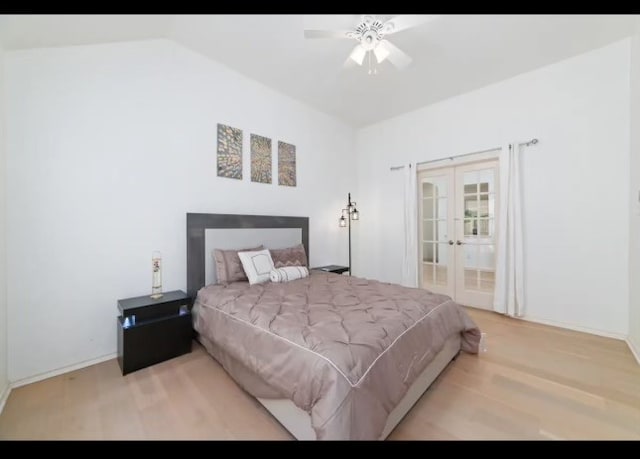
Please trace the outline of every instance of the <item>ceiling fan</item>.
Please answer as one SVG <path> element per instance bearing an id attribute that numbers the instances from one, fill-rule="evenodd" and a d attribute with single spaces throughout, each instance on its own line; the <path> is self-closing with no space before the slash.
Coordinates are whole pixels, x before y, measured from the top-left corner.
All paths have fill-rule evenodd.
<path id="1" fill-rule="evenodd" d="M 436 15 L 399 15 L 386 20 L 372 15 L 362 15 L 358 24 L 351 30 L 330 30 L 304 29 L 304 36 L 309 39 L 324 38 L 340 38 L 353 39 L 358 42 L 350 54 L 345 66 L 352 62 L 362 66 L 366 56 L 369 55 L 369 64 L 371 65 L 371 52 L 375 57 L 377 64 L 387 60 L 400 69 L 405 68 L 412 62 L 412 58 L 389 41 L 385 37 L 393 34 L 425 23 L 437 17 Z M 370 66 L 369 73 L 376 73 L 375 69 L 372 71 Z"/>

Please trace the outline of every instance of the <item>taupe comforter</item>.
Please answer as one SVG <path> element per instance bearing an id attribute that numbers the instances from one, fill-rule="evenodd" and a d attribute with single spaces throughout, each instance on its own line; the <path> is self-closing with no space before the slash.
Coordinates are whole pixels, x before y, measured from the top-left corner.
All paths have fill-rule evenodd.
<path id="1" fill-rule="evenodd" d="M 463 351 L 477 353 L 481 333 L 465 311 L 448 297 L 423 290 L 353 277 L 313 271 L 310 277 L 285 283 L 268 283 L 250 286 L 247 282 L 208 286 L 201 289 L 196 299 L 194 326 L 196 331 L 236 361 L 231 375 L 252 395 L 263 398 L 287 398 L 309 413 L 318 439 L 377 439 L 383 431 L 388 415 L 402 398 L 409 387 L 442 348 L 448 337 L 461 333 Z M 254 384 L 249 375 L 258 376 L 265 384 Z M 221 359 L 229 372 L 229 359 Z"/>

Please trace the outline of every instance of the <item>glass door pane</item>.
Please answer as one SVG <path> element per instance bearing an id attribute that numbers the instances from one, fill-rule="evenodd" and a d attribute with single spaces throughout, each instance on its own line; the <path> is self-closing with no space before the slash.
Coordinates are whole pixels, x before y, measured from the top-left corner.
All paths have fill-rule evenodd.
<path id="1" fill-rule="evenodd" d="M 465 221 L 464 238 L 464 251 L 465 289 L 492 292 L 495 267 L 495 247 L 493 235 L 493 229 L 495 221 L 495 203 L 494 168 L 487 168 L 463 172 L 464 188 L 464 217 Z"/>
<path id="2" fill-rule="evenodd" d="M 457 232 L 456 246 L 457 252 L 457 266 L 456 299 L 463 304 L 480 307 L 491 307 L 495 280 L 495 231 L 497 219 L 497 161 L 490 161 L 482 163 L 458 166 L 456 170 L 456 192 L 461 194 L 455 198 L 458 204 L 456 211 L 456 218 L 461 224 Z"/>
<path id="3" fill-rule="evenodd" d="M 495 249 L 498 208 L 498 164 L 496 160 L 466 164 L 444 168 L 422 171 L 418 174 L 419 206 L 420 286 L 433 292 L 445 294 L 464 305 L 487 308 L 492 308 L 495 279 Z"/>
<path id="4" fill-rule="evenodd" d="M 453 172 L 451 168 L 421 172 L 419 176 L 420 223 L 421 277 L 421 287 L 436 292 L 452 295 L 454 282 L 452 267 L 452 255 L 450 242 L 453 238 L 452 210 L 455 203 L 451 198 Z"/>

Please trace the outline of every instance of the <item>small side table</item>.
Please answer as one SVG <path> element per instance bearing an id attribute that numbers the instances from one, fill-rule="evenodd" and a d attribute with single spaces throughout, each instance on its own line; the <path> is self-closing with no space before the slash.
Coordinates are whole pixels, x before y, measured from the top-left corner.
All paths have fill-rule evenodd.
<path id="1" fill-rule="evenodd" d="M 192 318 L 189 307 L 191 300 L 187 294 L 179 290 L 164 293 L 161 298 L 153 299 L 149 295 L 118 300 L 118 309 L 121 315 L 117 317 L 118 343 L 118 362 L 124 375 L 160 362 L 191 352 L 192 333 Z"/>
<path id="2" fill-rule="evenodd" d="M 349 271 L 349 267 L 338 265 L 326 265 L 328 266 L 324 266 L 313 268 L 312 269 L 326 272 L 330 272 L 338 274 L 341 274 Z"/>

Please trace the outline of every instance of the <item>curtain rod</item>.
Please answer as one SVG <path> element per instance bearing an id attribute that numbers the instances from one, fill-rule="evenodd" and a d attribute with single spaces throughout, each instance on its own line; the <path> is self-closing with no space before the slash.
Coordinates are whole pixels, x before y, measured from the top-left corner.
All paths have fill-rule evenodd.
<path id="1" fill-rule="evenodd" d="M 437 159 L 424 161 L 416 163 L 416 166 L 434 162 L 438 162 L 443 161 L 448 159 L 453 160 L 459 158 L 488 152 L 496 150 L 501 147 L 497 147 L 493 148 L 475 152 L 469 153 L 448 157 Z M 519 143 L 519 145 L 523 145 L 528 146 L 537 144 L 540 141 L 536 138 L 529 141 Z M 390 171 L 402 169 L 406 166 L 402 165 L 400 166 L 396 166 L 390 167 Z"/>

